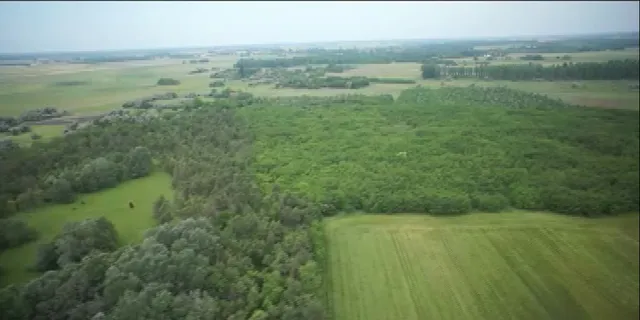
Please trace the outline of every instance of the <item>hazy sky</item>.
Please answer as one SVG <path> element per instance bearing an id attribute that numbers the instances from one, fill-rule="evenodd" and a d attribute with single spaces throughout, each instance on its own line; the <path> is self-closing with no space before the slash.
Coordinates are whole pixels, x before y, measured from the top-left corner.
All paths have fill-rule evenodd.
<path id="1" fill-rule="evenodd" d="M 365 40 L 454 38 L 469 38 L 493 36 L 576 34 L 617 31 L 638 31 L 639 19 L 639 2 L 509 2 L 336 2 L 66 2 L 4 2 L 0 3 L 0 52 L 31 52 L 212 46 L 216 45 Z"/>

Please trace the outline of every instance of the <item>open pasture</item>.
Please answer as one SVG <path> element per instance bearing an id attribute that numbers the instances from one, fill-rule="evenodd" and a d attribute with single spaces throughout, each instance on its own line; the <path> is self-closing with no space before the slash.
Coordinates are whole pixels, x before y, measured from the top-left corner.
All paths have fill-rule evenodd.
<path id="1" fill-rule="evenodd" d="M 31 132 L 20 134 L 22 135 L 15 136 L 5 133 L 0 134 L 0 140 L 5 139 L 10 139 L 19 144 L 23 146 L 29 146 L 35 141 L 43 142 L 47 142 L 53 138 L 59 136 L 63 135 L 65 127 L 64 125 L 32 125 L 31 128 Z M 42 137 L 37 140 L 33 140 L 32 137 L 33 133 Z"/>
<path id="2" fill-rule="evenodd" d="M 208 92 L 209 73 L 204 73 L 189 75 L 189 72 L 198 68 L 229 67 L 237 60 L 236 56 L 211 57 L 211 62 L 207 64 L 183 64 L 181 60 L 156 60 L 152 62 L 108 63 L 92 65 L 58 64 L 27 67 L 0 67 L 0 115 L 17 115 L 27 109 L 51 106 L 68 110 L 74 113 L 94 113 L 119 108 L 124 102 L 154 94 L 171 91 L 179 94 Z M 181 85 L 171 86 L 156 86 L 157 79 L 164 77 L 180 80 Z"/>
<path id="3" fill-rule="evenodd" d="M 149 176 L 142 178 L 125 182 L 117 187 L 90 194 L 80 195 L 73 204 L 58 204 L 46 206 L 27 213 L 21 213 L 16 216 L 17 219 L 23 219 L 30 226 L 38 231 L 39 237 L 36 241 L 14 248 L 8 249 L 0 254 L 0 266 L 3 270 L 3 275 L 0 279 L 0 287 L 9 283 L 21 283 L 39 275 L 36 273 L 27 271 L 26 268 L 33 264 L 39 244 L 49 241 L 62 230 L 63 225 L 68 222 L 104 216 L 113 223 L 118 233 L 122 245 L 140 241 L 143 237 L 143 232 L 155 224 L 152 215 L 152 203 L 162 194 L 169 199 L 173 193 L 171 189 L 170 176 L 164 173 L 156 172 Z M 135 204 L 135 208 L 131 209 L 128 205 L 129 200 Z"/>
<path id="4" fill-rule="evenodd" d="M 325 219 L 325 237 L 328 251 L 327 266 L 327 298 L 334 320 L 349 320 L 477 319 L 638 319 L 638 239 L 629 236 L 617 227 L 622 224 L 638 225 L 638 214 L 613 219 L 590 220 L 535 212 L 513 212 L 500 214 L 479 214 L 451 217 L 412 216 L 408 215 L 388 216 L 365 215 Z"/>

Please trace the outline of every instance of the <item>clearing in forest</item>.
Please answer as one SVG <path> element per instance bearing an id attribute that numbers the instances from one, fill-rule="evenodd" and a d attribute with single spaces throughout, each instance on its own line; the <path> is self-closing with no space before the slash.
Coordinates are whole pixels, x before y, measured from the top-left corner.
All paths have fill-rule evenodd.
<path id="1" fill-rule="evenodd" d="M 112 222 L 118 233 L 120 244 L 134 243 L 142 240 L 144 231 L 155 225 L 152 215 L 152 204 L 161 194 L 170 199 L 172 195 L 170 176 L 165 173 L 157 172 L 145 177 L 128 181 L 116 187 L 89 194 L 80 195 L 73 204 L 57 204 L 39 208 L 31 212 L 18 214 L 16 218 L 24 220 L 39 233 L 37 240 L 15 248 L 8 249 L 0 254 L 0 268 L 4 271 L 0 282 L 1 286 L 11 283 L 22 283 L 38 275 L 36 272 L 30 272 L 26 269 L 34 263 L 39 244 L 48 242 L 60 232 L 65 223 L 104 216 Z M 129 200 L 135 204 L 134 209 L 128 206 Z"/>
<path id="2" fill-rule="evenodd" d="M 476 214 L 452 217 L 362 215 L 326 219 L 325 232 L 328 254 L 327 297 L 335 320 L 461 319 L 638 319 L 638 234 L 621 231 L 620 225 L 638 225 L 638 215 L 598 219 L 574 218 L 543 213 L 514 212 L 501 214 Z"/>

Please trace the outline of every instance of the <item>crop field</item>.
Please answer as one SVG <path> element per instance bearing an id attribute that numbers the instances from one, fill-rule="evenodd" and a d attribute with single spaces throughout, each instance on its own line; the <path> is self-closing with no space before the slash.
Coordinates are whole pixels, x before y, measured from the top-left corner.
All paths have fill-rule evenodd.
<path id="1" fill-rule="evenodd" d="M 187 73 L 197 68 L 230 67 L 238 58 L 233 56 L 217 57 L 207 64 L 182 64 L 182 60 L 160 60 L 154 64 L 146 63 L 108 63 L 96 65 L 42 65 L 30 67 L 0 67 L 0 115 L 17 115 L 27 109 L 51 106 L 77 113 L 93 113 L 119 108 L 124 102 L 157 93 L 173 91 L 179 94 L 208 92 L 209 72 L 191 75 Z M 156 86 L 157 80 L 163 77 L 170 77 L 182 81 L 179 86 Z"/>
<path id="2" fill-rule="evenodd" d="M 174 194 L 171 189 L 170 176 L 164 173 L 156 172 L 147 177 L 128 181 L 114 188 L 80 196 L 73 204 L 58 204 L 46 206 L 27 213 L 22 213 L 16 216 L 17 219 L 24 219 L 28 225 L 37 230 L 39 234 L 38 240 L 15 248 L 8 249 L 0 254 L 0 266 L 3 270 L 3 276 L 0 280 L 0 287 L 9 283 L 19 283 L 27 281 L 39 274 L 26 271 L 27 267 L 33 264 L 39 244 L 49 241 L 60 231 L 65 223 L 104 216 L 114 224 L 123 245 L 140 241 L 143 237 L 143 232 L 155 224 L 152 215 L 152 203 L 162 194 L 169 198 Z M 130 200 L 135 204 L 135 208 L 131 209 L 127 206 Z M 86 204 L 81 204 L 82 200 Z"/>
<path id="3" fill-rule="evenodd" d="M 393 216 L 363 215 L 325 219 L 325 238 L 328 251 L 327 262 L 327 300 L 335 320 L 483 319 L 636 319 L 639 315 L 638 294 L 639 279 L 638 240 L 617 228 L 623 224 L 639 225 L 638 214 L 612 219 L 589 220 L 536 212 L 513 212 L 498 214 L 479 214 L 451 217 L 437 217 L 402 215 Z"/>

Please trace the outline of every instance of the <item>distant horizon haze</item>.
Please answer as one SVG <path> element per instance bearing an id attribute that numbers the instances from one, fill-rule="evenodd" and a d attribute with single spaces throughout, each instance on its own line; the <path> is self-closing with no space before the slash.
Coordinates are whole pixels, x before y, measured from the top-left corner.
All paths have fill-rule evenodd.
<path id="1" fill-rule="evenodd" d="M 639 31 L 639 2 L 564 2 L 560 1 L 538 2 L 350 2 L 187 2 L 8 2 L 0 2 L 0 54 L 32 53 L 153 50 L 258 45 L 285 45 L 319 43 L 389 41 L 478 39 L 483 38 L 525 38 L 635 32 Z"/>

